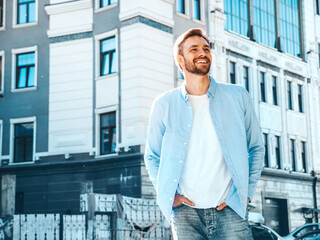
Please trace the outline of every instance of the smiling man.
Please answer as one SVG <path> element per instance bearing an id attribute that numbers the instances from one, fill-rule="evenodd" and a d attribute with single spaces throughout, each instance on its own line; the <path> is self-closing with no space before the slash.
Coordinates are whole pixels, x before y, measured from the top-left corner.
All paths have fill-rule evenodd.
<path id="1" fill-rule="evenodd" d="M 250 95 L 242 86 L 218 83 L 209 74 L 212 59 L 209 39 L 201 29 L 190 29 L 178 38 L 174 46 L 174 55 L 176 63 L 184 76 L 185 80 L 181 87 L 172 90 L 158 96 L 154 102 L 150 116 L 145 157 L 145 162 L 150 178 L 156 189 L 158 204 L 164 215 L 171 223 L 175 239 L 211 239 L 228 240 L 253 239 L 248 226 L 247 213 L 247 204 L 252 198 L 263 167 L 264 149 L 260 127 L 252 105 Z"/>

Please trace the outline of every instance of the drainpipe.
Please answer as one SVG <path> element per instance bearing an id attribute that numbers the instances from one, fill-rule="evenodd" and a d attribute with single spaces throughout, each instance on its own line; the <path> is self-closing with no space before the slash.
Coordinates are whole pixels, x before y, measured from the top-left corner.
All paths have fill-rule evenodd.
<path id="1" fill-rule="evenodd" d="M 316 189 L 317 177 L 315 176 L 315 172 L 313 171 L 312 170 L 311 175 L 313 178 L 313 196 L 314 208 L 317 209 L 317 200 Z M 318 223 L 318 212 L 315 212 L 315 222 Z"/>

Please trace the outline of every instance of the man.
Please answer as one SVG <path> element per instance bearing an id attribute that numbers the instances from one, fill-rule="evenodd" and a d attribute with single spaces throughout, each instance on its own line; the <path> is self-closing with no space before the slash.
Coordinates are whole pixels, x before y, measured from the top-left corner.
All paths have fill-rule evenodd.
<path id="1" fill-rule="evenodd" d="M 209 39 L 201 29 L 190 29 L 179 37 L 174 46 L 174 55 L 176 63 L 184 75 L 185 80 L 181 87 L 171 90 L 157 97 L 151 110 L 145 156 L 145 162 L 150 178 L 156 189 L 158 204 L 164 215 L 171 223 L 175 239 L 224 239 L 228 240 L 253 239 L 249 229 L 247 217 L 247 204 L 252 198 L 263 167 L 264 149 L 260 127 L 252 105 L 250 95 L 242 86 L 218 83 L 208 75 L 212 59 Z"/>

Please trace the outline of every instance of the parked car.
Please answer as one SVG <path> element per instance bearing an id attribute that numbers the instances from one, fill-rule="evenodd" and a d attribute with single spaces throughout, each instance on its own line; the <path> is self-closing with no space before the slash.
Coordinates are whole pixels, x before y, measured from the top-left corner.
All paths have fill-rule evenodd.
<path id="1" fill-rule="evenodd" d="M 320 231 L 319 229 L 317 230 L 313 230 L 302 235 L 295 239 L 296 240 L 319 240 L 320 238 Z"/>
<path id="2" fill-rule="evenodd" d="M 315 230 L 319 230 L 320 228 L 320 223 L 307 223 L 309 224 L 305 224 L 299 227 L 286 236 L 283 237 L 284 240 L 294 240 L 299 237 L 311 231 Z M 305 239 L 320 239 L 320 238 L 311 238 L 311 236 Z"/>
<path id="3" fill-rule="evenodd" d="M 254 240 L 283 240 L 283 239 L 280 235 L 270 228 L 264 225 L 263 226 L 264 220 L 263 216 L 259 213 L 249 212 L 248 220 L 252 231 L 253 237 Z"/>

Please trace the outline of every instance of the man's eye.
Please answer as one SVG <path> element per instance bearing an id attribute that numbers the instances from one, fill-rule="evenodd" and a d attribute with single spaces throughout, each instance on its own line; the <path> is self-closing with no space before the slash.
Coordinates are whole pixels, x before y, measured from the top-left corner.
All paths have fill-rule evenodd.
<path id="1" fill-rule="evenodd" d="M 194 48 L 192 49 L 191 50 L 191 51 L 195 51 L 198 50 Z"/>
<path id="2" fill-rule="evenodd" d="M 209 52 L 211 50 L 208 49 L 204 49 L 205 52 Z"/>

